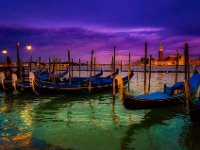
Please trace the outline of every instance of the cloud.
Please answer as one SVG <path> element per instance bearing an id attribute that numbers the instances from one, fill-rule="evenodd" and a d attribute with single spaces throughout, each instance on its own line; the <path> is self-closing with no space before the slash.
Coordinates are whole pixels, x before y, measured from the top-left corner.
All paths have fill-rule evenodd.
<path id="1" fill-rule="evenodd" d="M 199 55 L 197 50 L 200 48 L 200 46 L 198 42 L 199 38 L 195 36 L 174 36 L 168 35 L 166 29 L 162 28 L 154 27 L 132 28 L 102 28 L 98 27 L 90 28 L 77 27 L 55 28 L 36 28 L 20 26 L 12 27 L 2 25 L 0 28 L 0 38 L 2 39 L 0 42 L 1 48 L 7 48 L 12 59 L 16 60 L 16 42 L 20 42 L 21 46 L 20 50 L 21 58 L 26 61 L 29 59 L 30 55 L 33 55 L 34 59 L 38 59 L 39 56 L 42 56 L 43 60 L 47 61 L 49 57 L 55 56 L 63 60 L 67 60 L 67 50 L 70 49 L 72 57 L 75 59 L 81 58 L 83 61 L 90 60 L 90 54 L 92 49 L 94 49 L 97 62 L 100 60 L 103 62 L 110 62 L 113 52 L 113 47 L 115 46 L 117 50 L 116 55 L 121 59 L 127 59 L 128 53 L 130 52 L 134 61 L 144 55 L 144 43 L 148 41 L 148 48 L 150 53 L 157 57 L 157 53 L 159 44 L 162 41 L 164 45 L 164 49 L 168 50 L 173 50 L 180 49 L 183 45 L 185 41 L 191 43 L 191 55 Z M 32 44 L 33 50 L 30 52 L 26 51 L 24 47 L 28 43 Z"/>
<path id="2" fill-rule="evenodd" d="M 189 1 L 187 0 L 170 0 L 166 1 L 162 0 L 161 1 L 151 0 L 124 0 L 126 1 L 118 0 L 113 1 L 111 0 L 102 2 L 102 0 L 86 0 L 88 1 L 78 0 L 69 1 L 63 0 L 37 0 L 33 1 L 21 0 L 12 0 L 12 3 L 6 0 L 0 0 L 0 14 L 5 14 L 1 16 L 0 24 L 7 25 L 18 25 L 34 27 L 55 28 L 76 26 L 80 26 L 84 28 L 95 26 L 110 28 L 116 31 L 116 28 L 133 28 L 142 29 L 146 27 L 161 27 L 167 30 L 169 33 L 179 35 L 200 35 L 200 19 L 199 15 L 200 1 L 196 0 Z"/>

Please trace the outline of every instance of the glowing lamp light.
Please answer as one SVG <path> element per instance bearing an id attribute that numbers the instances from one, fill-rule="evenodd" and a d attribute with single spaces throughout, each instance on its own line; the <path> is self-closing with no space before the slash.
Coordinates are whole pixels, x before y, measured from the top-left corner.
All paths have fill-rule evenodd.
<path id="1" fill-rule="evenodd" d="M 8 53 L 7 50 L 3 49 L 5 50 L 2 50 L 2 54 L 7 54 Z"/>
<path id="2" fill-rule="evenodd" d="M 26 44 L 26 49 L 30 51 L 32 48 L 32 47 L 29 43 L 27 46 Z"/>

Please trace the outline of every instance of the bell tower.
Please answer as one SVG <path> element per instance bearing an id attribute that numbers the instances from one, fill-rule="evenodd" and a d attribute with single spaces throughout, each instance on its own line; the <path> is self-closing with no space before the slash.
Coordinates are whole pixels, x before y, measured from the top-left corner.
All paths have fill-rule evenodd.
<path id="1" fill-rule="evenodd" d="M 158 54 L 158 60 L 163 60 L 163 46 L 162 42 L 160 42 Z"/>

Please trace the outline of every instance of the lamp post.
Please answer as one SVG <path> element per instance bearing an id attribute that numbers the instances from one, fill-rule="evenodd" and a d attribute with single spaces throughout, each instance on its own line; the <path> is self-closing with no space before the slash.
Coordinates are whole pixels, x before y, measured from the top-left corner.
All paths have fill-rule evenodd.
<path id="1" fill-rule="evenodd" d="M 5 48 L 1 50 L 1 52 L 3 55 L 7 55 L 8 53 L 8 52 Z M 5 65 L 5 64 L 4 63 L 4 65 Z"/>
<path id="2" fill-rule="evenodd" d="M 19 50 L 20 44 L 18 41 L 16 45 L 17 55 L 17 67 L 18 67 L 17 71 L 17 75 L 20 79 L 21 78 L 20 73 L 22 65 L 21 67 L 20 64 L 20 57 Z M 29 44 L 28 45 L 27 43 L 26 48 L 29 52 L 32 48 L 33 47 Z"/>
<path id="3" fill-rule="evenodd" d="M 20 77 L 20 63 L 19 50 L 19 46 L 20 46 L 19 42 L 17 42 L 16 46 L 17 50 L 16 48 L 17 52 L 17 68 L 18 66 L 17 71 L 17 76 Z"/>

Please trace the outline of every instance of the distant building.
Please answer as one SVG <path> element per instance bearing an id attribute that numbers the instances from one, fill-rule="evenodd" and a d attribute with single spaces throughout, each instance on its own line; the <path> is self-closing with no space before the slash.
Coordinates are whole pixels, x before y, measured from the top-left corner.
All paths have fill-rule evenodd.
<path id="1" fill-rule="evenodd" d="M 200 66 L 200 58 L 196 58 L 198 59 L 194 59 L 190 60 L 190 64 L 194 66 Z"/>
<path id="2" fill-rule="evenodd" d="M 184 65 L 184 57 L 181 55 L 180 54 L 177 50 L 176 53 L 177 54 L 170 56 L 168 56 L 164 58 L 163 56 L 164 48 L 163 50 L 163 45 L 164 44 L 160 43 L 158 51 L 158 60 L 156 60 L 152 61 L 152 64 L 155 65 L 176 65 L 176 59 L 178 55 L 179 60 L 178 64 L 180 65 Z"/>
<path id="3" fill-rule="evenodd" d="M 181 55 L 177 50 L 175 54 L 170 56 L 164 57 L 164 50 L 162 42 L 161 42 L 159 46 L 158 53 L 158 58 L 157 60 L 153 58 L 152 59 L 151 64 L 152 62 L 152 65 L 164 66 L 173 65 L 171 66 L 176 65 L 177 61 L 177 55 L 178 57 L 178 65 L 184 65 L 184 57 L 185 56 Z M 190 65 L 195 66 L 200 66 L 200 58 L 196 58 L 198 59 L 190 59 Z M 144 65 L 144 57 L 143 57 L 138 61 L 140 62 L 135 62 L 131 64 L 133 65 Z M 147 58 L 147 61 L 149 65 L 149 58 Z"/>
<path id="4" fill-rule="evenodd" d="M 161 61 L 163 60 L 163 45 L 161 41 L 159 48 L 158 55 L 158 60 Z"/>

